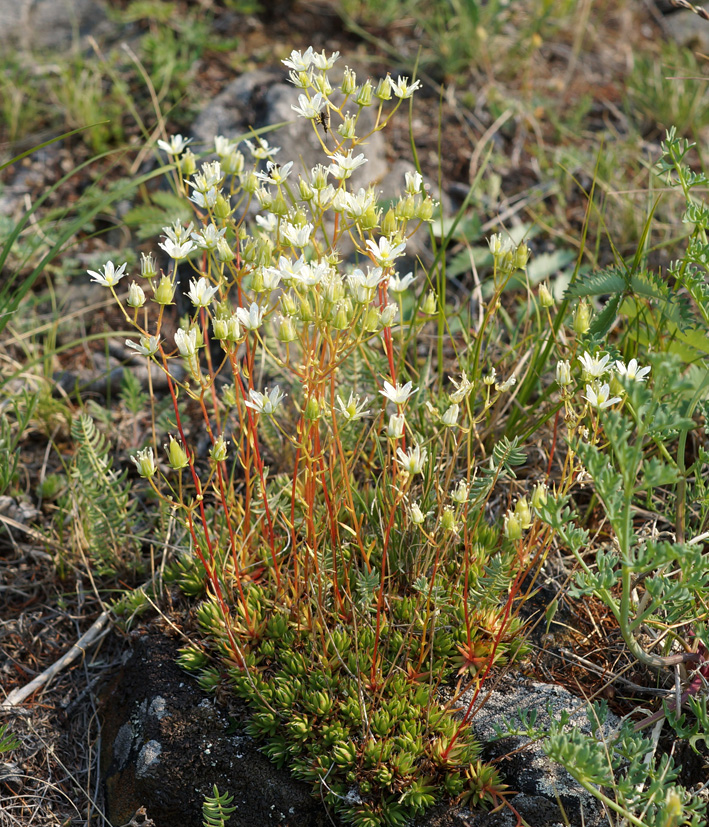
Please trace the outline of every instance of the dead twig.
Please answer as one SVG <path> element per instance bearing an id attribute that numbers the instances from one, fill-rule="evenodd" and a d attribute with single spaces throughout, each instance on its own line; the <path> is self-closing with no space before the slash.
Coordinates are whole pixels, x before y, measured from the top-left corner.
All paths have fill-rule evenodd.
<path id="1" fill-rule="evenodd" d="M 26 685 L 11 692 L 0 705 L 0 709 L 6 709 L 20 704 L 37 690 L 49 681 L 57 674 L 70 664 L 80 655 L 84 655 L 87 648 L 101 636 L 110 619 L 109 611 L 104 611 L 81 638 L 73 644 L 70 650 Z"/>

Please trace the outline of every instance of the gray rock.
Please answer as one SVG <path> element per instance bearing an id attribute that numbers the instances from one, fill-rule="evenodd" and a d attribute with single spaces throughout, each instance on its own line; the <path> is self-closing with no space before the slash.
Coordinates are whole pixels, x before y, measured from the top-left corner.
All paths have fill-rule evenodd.
<path id="1" fill-rule="evenodd" d="M 253 137 L 252 130 L 283 124 L 273 131 L 262 135 L 270 144 L 282 147 L 275 159 L 281 163 L 294 161 L 294 169 L 290 179 L 297 183 L 297 177 L 319 163 L 327 163 L 327 159 L 317 138 L 310 121 L 297 115 L 290 107 L 297 103 L 299 90 L 285 81 L 286 67 L 281 70 L 259 70 L 242 75 L 230 84 L 206 106 L 193 125 L 192 134 L 208 150 L 213 149 L 215 136 L 222 135 L 231 139 Z M 382 182 L 389 170 L 386 159 L 386 147 L 383 132 L 377 132 L 371 136 L 361 150 L 369 160 L 354 173 L 350 181 L 354 189 Z M 363 111 L 358 124 L 358 131 L 362 135 L 374 126 L 374 106 Z M 328 147 L 334 147 L 335 142 L 331 133 L 323 137 Z M 398 188 L 403 188 L 403 179 Z"/>
<path id="2" fill-rule="evenodd" d="M 0 0 L 0 47 L 11 48 L 20 51 L 43 51 L 58 52 L 70 48 L 75 42 L 93 34 L 106 23 L 106 14 L 104 6 L 96 0 Z"/>

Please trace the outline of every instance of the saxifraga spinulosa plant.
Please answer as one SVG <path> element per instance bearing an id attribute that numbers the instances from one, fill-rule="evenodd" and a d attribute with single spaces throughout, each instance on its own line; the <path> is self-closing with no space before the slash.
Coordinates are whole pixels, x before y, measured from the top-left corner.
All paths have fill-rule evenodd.
<path id="1" fill-rule="evenodd" d="M 412 234 L 432 219 L 435 207 L 419 172 L 411 170 L 400 198 L 384 212 L 373 188 L 352 190 L 349 177 L 367 160 L 358 149 L 372 132 L 383 128 L 420 84 L 404 78 L 360 82 L 348 67 L 336 89 L 328 77 L 338 56 L 306 50 L 284 61 L 299 92 L 296 114 L 311 121 L 325 161 L 295 181 L 292 162 L 276 163 L 278 149 L 256 134 L 244 141 L 251 163 L 229 138 L 215 138 L 216 160 L 200 165 L 181 135 L 160 145 L 174 160 L 175 185 L 194 206 L 196 224 L 167 226 L 160 246 L 172 260 L 170 275 L 158 272 L 153 255 L 143 255 L 141 275 L 121 298 L 115 288 L 127 273 L 110 261 L 91 276 L 110 289 L 138 336 L 127 345 L 165 371 L 175 410 L 175 431 L 165 448 L 149 444 L 133 458 L 140 474 L 184 524 L 192 547 L 165 575 L 202 600 L 196 612 L 203 638 L 183 650 L 179 661 L 208 689 L 230 685 L 253 709 L 249 731 L 264 740 L 268 756 L 311 784 L 344 821 L 362 826 L 401 824 L 443 796 L 479 804 L 500 803 L 506 788 L 497 772 L 481 763 L 467 723 L 489 668 L 512 660 L 522 649 L 514 603 L 525 575 L 543 557 L 551 536 L 522 497 L 501 531 L 490 526 L 483 514 L 495 485 L 526 459 L 516 442 L 503 439 L 483 459 L 479 428 L 516 379 L 499 380 L 479 346 L 455 367 L 446 393 L 429 391 L 417 346 L 417 333 L 443 310 L 425 287 L 417 302 L 408 293 L 415 276 L 396 270 Z M 527 263 L 527 247 L 492 238 L 496 302 L 507 280 Z M 193 308 L 170 341 L 163 331 L 166 309 L 174 302 L 178 270 L 192 270 L 187 297 Z M 438 687 L 457 680 L 456 698 L 472 684 L 476 689 L 461 718 L 438 702 Z M 209 437 L 208 458 L 195 453 L 199 435 L 179 413 L 186 398 Z M 376 113 L 371 133 L 358 134 L 361 112 L 372 107 Z M 256 202 L 260 212 L 251 224 L 248 209 Z M 547 498 L 539 486 L 534 506 Z"/>
<path id="2" fill-rule="evenodd" d="M 198 224 L 166 226 L 162 248 L 174 262 L 169 275 L 159 273 L 152 255 L 144 255 L 141 269 L 149 294 L 133 281 L 123 304 L 115 289 L 126 269 L 109 262 L 91 277 L 109 287 L 139 338 L 128 345 L 164 370 L 174 405 L 175 427 L 163 454 L 155 438 L 133 460 L 164 505 L 180 517 L 191 547 L 165 574 L 198 604 L 199 639 L 182 650 L 180 660 L 206 690 L 230 686 L 252 709 L 249 729 L 272 759 L 309 783 L 346 823 L 399 825 L 443 796 L 474 804 L 504 802 L 505 785 L 495 770 L 481 763 L 468 723 L 488 671 L 522 652 L 516 610 L 525 580 L 556 538 L 578 561 L 577 594 L 593 593 L 610 606 L 632 656 L 652 666 L 704 663 L 704 649 L 650 654 L 636 640 L 640 626 L 690 623 L 690 633 L 703 641 L 704 626 L 693 622 L 693 590 L 703 587 L 701 555 L 679 543 L 638 542 L 631 528 L 634 502 L 658 485 L 681 481 L 687 472 L 658 447 L 693 427 L 687 389 L 668 356 L 655 357 L 653 383 L 634 357 L 638 344 L 627 338 L 622 353 L 606 341 L 623 299 L 649 294 L 642 281 L 625 275 L 620 296 L 592 323 L 587 301 L 606 273 L 576 282 L 568 296 L 582 298 L 567 329 L 566 301 L 553 319 L 554 298 L 544 284 L 538 292 L 536 344 L 521 384 L 545 406 L 534 427 L 557 414 L 549 450 L 553 460 L 562 410 L 569 437 L 553 499 L 541 483 L 507 512 L 501 532 L 486 517 L 494 490 L 526 460 L 516 438 L 490 442 L 492 414 L 504 408 L 522 365 L 502 381 L 482 343 L 493 341 L 497 305 L 512 275 L 526 267 L 528 247 L 492 236 L 493 289 L 474 336 L 449 362 L 452 376 L 432 378 L 418 344 L 430 328 L 445 329 L 445 308 L 425 285 L 415 300 L 409 290 L 416 277 L 398 271 L 411 235 L 432 219 L 435 207 L 418 170 L 408 173 L 401 198 L 384 211 L 373 188 L 351 188 L 351 174 L 367 160 L 359 148 L 419 86 L 403 78 L 362 83 L 346 68 L 336 90 L 328 77 L 337 58 L 308 50 L 285 61 L 300 97 L 294 111 L 311 121 L 325 161 L 294 181 L 293 162 L 276 163 L 277 148 L 255 134 L 245 141 L 251 164 L 230 138 L 215 138 L 217 160 L 201 166 L 180 135 L 160 145 L 174 161 L 175 187 L 193 206 Z M 624 762 L 646 749 L 642 734 L 623 729 L 610 746 L 576 732 L 564 735 L 562 723 L 548 738 L 548 752 L 612 809 L 639 825 L 638 807 L 654 807 L 660 819 L 688 801 L 668 766 L 654 771 L 645 798 L 631 801 L 642 767 L 622 775 Z M 618 553 L 600 552 L 590 567 L 583 552 L 588 535 L 565 505 L 580 475 L 591 477 L 614 535 Z M 193 309 L 170 340 L 163 332 L 165 310 L 176 298 L 178 268 L 192 270 L 187 297 Z M 375 108 L 372 131 L 359 135 L 361 112 Z M 667 708 L 678 734 L 696 731 Z M 444 682 L 453 688 L 453 700 L 442 706 L 438 690 Z M 208 457 L 196 453 L 202 427 L 208 433 Z M 474 690 L 455 717 L 456 701 L 471 685 Z M 674 563 L 687 575 L 679 586 L 668 566 Z M 542 379 L 557 356 L 555 385 Z M 644 460 L 655 445 L 664 459 Z M 185 420 L 185 399 L 197 417 Z M 697 709 L 696 690 L 684 693 Z M 601 790 L 616 784 L 614 800 Z"/>

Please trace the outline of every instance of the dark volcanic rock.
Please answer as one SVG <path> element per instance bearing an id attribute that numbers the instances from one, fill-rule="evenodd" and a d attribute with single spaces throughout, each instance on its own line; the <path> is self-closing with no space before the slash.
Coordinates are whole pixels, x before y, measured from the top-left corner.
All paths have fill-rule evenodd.
<path id="1" fill-rule="evenodd" d="M 233 793 L 236 809 L 229 823 L 230 827 L 265 827 L 270 824 L 291 827 L 322 827 L 330 823 L 322 805 L 312 797 L 308 786 L 292 779 L 287 771 L 278 769 L 258 750 L 250 737 L 234 733 L 235 723 L 216 703 L 214 697 L 201 691 L 194 680 L 176 665 L 178 644 L 164 637 L 150 634 L 137 640 L 132 656 L 104 694 L 101 762 L 106 814 L 112 824 L 126 824 L 142 805 L 156 827 L 202 827 L 202 805 L 205 795 L 212 794 L 214 783 L 222 793 Z"/>
<path id="2" fill-rule="evenodd" d="M 291 778 L 287 771 L 277 769 L 257 748 L 253 739 L 239 732 L 240 726 L 212 696 L 201 691 L 194 680 L 175 664 L 179 645 L 160 634 L 152 633 L 139 637 L 129 660 L 103 696 L 102 773 L 106 815 L 114 825 L 126 824 L 141 806 L 157 827 L 202 827 L 202 802 L 216 783 L 221 793 L 233 794 L 236 808 L 228 827 L 266 827 L 271 824 L 289 827 L 323 827 L 340 823 L 311 794 L 309 786 Z M 485 748 L 484 759 L 501 759 L 500 767 L 511 790 L 510 805 L 533 827 L 555 827 L 564 823 L 576 827 L 596 827 L 605 822 L 602 807 L 567 774 L 546 757 L 538 744 L 527 744 L 524 738 L 509 738 Z M 550 708 L 555 715 L 569 709 L 577 725 L 584 729 L 583 703 L 562 688 L 509 677 L 490 695 L 470 724 L 483 744 L 494 735 L 494 724 L 523 709 L 538 709 L 540 724 Z M 415 820 L 415 827 L 515 827 L 518 819 L 508 807 L 492 814 L 441 803 Z M 603 728 L 606 737 L 617 723 L 614 718 Z M 463 695 L 461 710 L 467 705 Z"/>

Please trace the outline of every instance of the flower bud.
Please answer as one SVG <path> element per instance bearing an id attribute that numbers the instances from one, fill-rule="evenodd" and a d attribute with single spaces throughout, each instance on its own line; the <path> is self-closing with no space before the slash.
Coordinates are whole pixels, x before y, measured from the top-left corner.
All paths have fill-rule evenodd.
<path id="1" fill-rule="evenodd" d="M 194 174 L 196 170 L 196 158 L 192 151 L 188 148 L 181 156 L 178 161 L 181 172 L 184 177 L 188 178 Z"/>
<path id="2" fill-rule="evenodd" d="M 226 407 L 230 409 L 235 407 L 237 403 L 235 389 L 235 387 L 233 383 L 225 385 L 222 389 L 222 400 Z"/>
<path id="3" fill-rule="evenodd" d="M 242 333 L 237 314 L 233 314 L 227 321 L 227 332 L 226 339 L 230 342 L 236 344 L 242 339 Z"/>
<path id="4" fill-rule="evenodd" d="M 540 483 L 535 486 L 532 497 L 532 504 L 535 509 L 539 510 L 546 505 L 548 498 L 546 484 Z"/>
<path id="5" fill-rule="evenodd" d="M 445 532 L 456 531 L 457 526 L 456 525 L 454 512 L 450 506 L 445 506 L 443 512 L 440 523 L 441 529 Z"/>
<path id="6" fill-rule="evenodd" d="M 542 307 L 546 308 L 550 308 L 554 306 L 554 299 L 552 295 L 546 282 L 542 282 L 539 287 L 539 300 Z"/>
<path id="7" fill-rule="evenodd" d="M 320 417 L 320 407 L 318 401 L 315 397 L 310 397 L 305 405 L 304 416 L 308 421 L 317 421 Z"/>
<path id="8" fill-rule="evenodd" d="M 357 91 L 355 98 L 357 105 L 361 107 L 366 107 L 371 105 L 372 101 L 372 85 L 370 80 L 367 80 L 363 86 Z"/>
<path id="9" fill-rule="evenodd" d="M 153 278 L 157 275 L 156 262 L 151 252 L 150 254 L 141 253 L 141 276 L 149 280 Z"/>
<path id="10" fill-rule="evenodd" d="M 349 320 L 346 305 L 343 300 L 336 305 L 335 315 L 330 324 L 336 330 L 346 330 L 349 326 Z"/>
<path id="11" fill-rule="evenodd" d="M 256 176 L 255 171 L 251 170 L 247 175 L 243 177 L 241 184 L 243 191 L 249 194 L 253 194 L 259 191 L 260 183 L 259 179 Z"/>
<path id="12" fill-rule="evenodd" d="M 365 332 L 372 333 L 376 332 L 380 326 L 380 312 L 377 307 L 372 305 L 367 308 L 362 323 L 362 328 Z"/>
<path id="13" fill-rule="evenodd" d="M 577 306 L 573 321 L 573 328 L 576 334 L 580 336 L 585 334 L 590 329 L 591 310 L 588 304 L 585 300 L 581 300 Z"/>
<path id="14" fill-rule="evenodd" d="M 416 210 L 416 205 L 414 196 L 408 194 L 407 196 L 399 200 L 396 206 L 396 215 L 399 220 L 410 220 L 415 216 Z"/>
<path id="15" fill-rule="evenodd" d="M 345 69 L 341 86 L 341 92 L 345 95 L 351 95 L 356 89 L 356 73 L 347 66 Z"/>
<path id="16" fill-rule="evenodd" d="M 275 215 L 284 218 L 288 216 L 289 210 L 289 206 L 283 195 L 279 192 L 273 200 L 269 210 L 275 214 Z"/>
<path id="17" fill-rule="evenodd" d="M 387 432 L 387 436 L 393 439 L 398 439 L 403 436 L 405 428 L 405 414 L 392 414 L 390 417 Z"/>
<path id="18" fill-rule="evenodd" d="M 381 234 L 389 239 L 397 233 L 398 225 L 395 209 L 390 208 L 386 213 L 381 224 Z"/>
<path id="19" fill-rule="evenodd" d="M 432 217 L 434 208 L 434 200 L 428 195 L 421 203 L 417 209 L 415 215 L 415 217 L 422 221 L 430 221 Z"/>
<path id="20" fill-rule="evenodd" d="M 507 538 L 513 541 L 521 539 L 522 535 L 522 531 L 519 520 L 513 511 L 508 511 L 504 521 L 504 533 Z"/>
<path id="21" fill-rule="evenodd" d="M 572 381 L 570 364 L 568 360 L 558 360 L 556 367 L 556 381 L 559 386 L 563 388 L 571 384 Z"/>
<path id="22" fill-rule="evenodd" d="M 227 175 L 242 175 L 244 168 L 244 157 L 241 152 L 234 150 L 225 155 L 221 160 L 223 172 Z"/>
<path id="23" fill-rule="evenodd" d="M 421 312 L 426 315 L 432 315 L 436 314 L 438 309 L 437 304 L 435 293 L 433 291 L 429 291 L 427 294 L 421 307 Z"/>
<path id="24" fill-rule="evenodd" d="M 134 280 L 130 286 L 127 300 L 127 304 L 133 308 L 137 308 L 141 307 L 145 304 L 146 298 L 144 291 Z"/>
<path id="25" fill-rule="evenodd" d="M 373 205 L 369 205 L 360 218 L 358 222 L 359 226 L 362 231 L 369 231 L 374 229 L 378 226 L 381 212 Z"/>
<path id="26" fill-rule="evenodd" d="M 314 197 L 314 190 L 307 181 L 300 177 L 299 182 L 299 191 L 300 197 L 303 201 L 308 202 Z"/>
<path id="27" fill-rule="evenodd" d="M 311 304 L 307 296 L 302 296 L 300 299 L 300 305 L 298 313 L 300 319 L 305 322 L 311 322 L 315 320 L 315 313 Z"/>
<path id="28" fill-rule="evenodd" d="M 292 318 L 288 316 L 282 316 L 281 321 L 277 335 L 278 340 L 284 343 L 289 343 L 295 341 L 297 338 L 297 334 L 294 323 Z"/>
<path id="29" fill-rule="evenodd" d="M 262 267 L 259 267 L 254 270 L 252 274 L 251 289 L 256 293 L 261 293 L 265 291 L 264 276 Z"/>
<path id="30" fill-rule="evenodd" d="M 235 257 L 235 253 L 231 248 L 227 240 L 223 237 L 219 237 L 217 241 L 217 257 L 219 261 L 225 263 L 233 261 Z"/>
<path id="31" fill-rule="evenodd" d="M 170 436 L 170 445 L 165 447 L 168 453 L 168 465 L 174 470 L 178 470 L 187 467 L 189 464 L 188 456 L 185 450 L 182 446 L 174 437 Z"/>
<path id="32" fill-rule="evenodd" d="M 529 257 L 529 247 L 524 243 L 520 243 L 515 250 L 514 265 L 517 269 L 523 269 L 526 267 Z"/>
<path id="33" fill-rule="evenodd" d="M 216 202 L 213 211 L 215 217 L 221 221 L 225 221 L 231 214 L 232 210 L 228 199 L 220 192 L 217 195 Z"/>
<path id="34" fill-rule="evenodd" d="M 213 330 L 213 338 L 216 340 L 221 341 L 226 339 L 228 334 L 228 320 L 218 318 L 213 320 L 212 324 Z"/>
<path id="35" fill-rule="evenodd" d="M 298 312 L 298 307 L 291 293 L 285 292 L 281 295 L 280 302 L 282 311 L 284 316 L 295 316 Z"/>
<path id="36" fill-rule="evenodd" d="M 338 134 L 345 140 L 353 140 L 356 136 L 356 120 L 354 116 L 350 115 L 346 115 L 343 121 L 337 129 Z"/>
<path id="37" fill-rule="evenodd" d="M 172 304 L 175 291 L 175 285 L 171 279 L 167 276 L 163 275 L 160 280 L 159 284 L 155 290 L 154 299 L 159 305 L 167 305 Z"/>
<path id="38" fill-rule="evenodd" d="M 223 462 L 227 456 L 227 443 L 221 434 L 210 449 L 210 457 L 215 463 Z"/>
<path id="39" fill-rule="evenodd" d="M 527 530 L 531 525 L 532 520 L 529 505 L 525 497 L 521 497 L 517 502 L 515 508 L 515 515 L 518 519 L 523 530 Z"/>
<path id="40" fill-rule="evenodd" d="M 374 93 L 374 96 L 383 101 L 391 99 L 392 94 L 390 77 L 387 75 L 386 77 L 379 80 L 377 87 Z"/>

